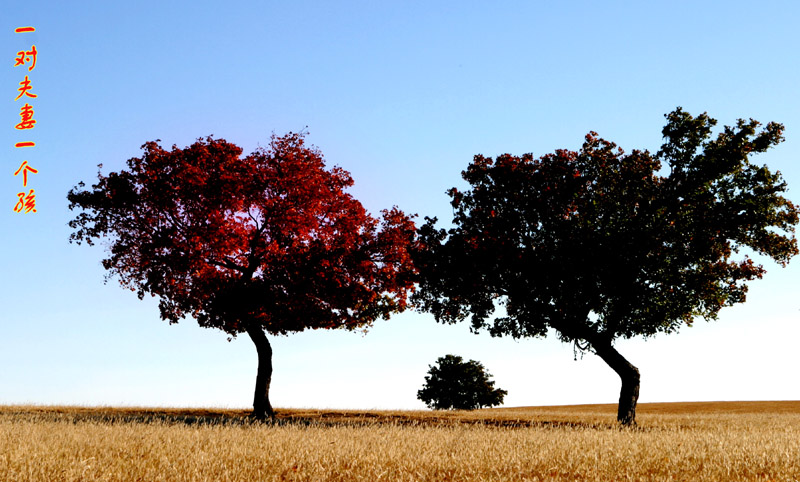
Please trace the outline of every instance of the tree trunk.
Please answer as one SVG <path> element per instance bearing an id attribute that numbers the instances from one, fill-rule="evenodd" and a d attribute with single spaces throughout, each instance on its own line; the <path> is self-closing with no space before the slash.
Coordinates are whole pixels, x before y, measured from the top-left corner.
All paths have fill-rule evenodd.
<path id="1" fill-rule="evenodd" d="M 592 344 L 592 347 L 597 355 L 611 367 L 619 376 L 621 380 L 621 387 L 617 418 L 620 423 L 627 426 L 636 425 L 635 416 L 636 407 L 639 395 L 640 379 L 640 373 L 638 369 L 624 358 L 609 342 L 602 343 Z"/>
<path id="2" fill-rule="evenodd" d="M 257 373 L 252 416 L 259 420 L 263 420 L 274 417 L 274 412 L 269 400 L 269 392 L 273 368 L 272 365 L 272 349 L 266 335 L 261 327 L 253 327 L 247 326 L 247 332 L 256 347 L 258 355 L 258 369 Z"/>

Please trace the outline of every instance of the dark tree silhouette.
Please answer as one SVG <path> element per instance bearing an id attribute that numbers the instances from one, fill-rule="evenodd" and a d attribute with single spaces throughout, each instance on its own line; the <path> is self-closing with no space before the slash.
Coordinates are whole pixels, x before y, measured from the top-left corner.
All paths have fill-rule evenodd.
<path id="1" fill-rule="evenodd" d="M 126 170 L 98 176 L 99 182 L 86 191 L 82 182 L 69 192 L 70 209 L 79 208 L 83 211 L 68 224 L 75 229 L 69 241 L 89 243 L 104 237 L 110 240 L 109 256 L 102 265 L 126 287 L 136 291 L 140 299 L 147 293 L 159 298 L 160 316 L 172 324 L 187 316 L 195 317 L 200 326 L 220 329 L 233 336 L 246 332 L 258 349 L 258 362 L 253 415 L 259 418 L 274 416 L 268 396 L 272 372 L 272 350 L 265 332 L 275 335 L 321 328 L 366 328 L 376 319 L 404 309 L 408 292 L 413 288 L 414 273 L 407 248 L 415 239 L 415 224 L 397 208 L 383 211 L 382 223 L 369 215 L 358 201 L 344 191 L 353 183 L 349 173 L 337 167 L 326 170 L 320 151 L 305 146 L 303 135 L 290 133 L 282 137 L 273 136 L 269 146 L 242 158 L 240 148 L 223 140 L 209 137 L 183 149 L 164 150 L 156 141 L 144 144 L 142 157 L 129 159 Z"/>
<path id="2" fill-rule="evenodd" d="M 417 392 L 417 398 L 422 401 L 431 409 L 457 409 L 470 410 L 501 405 L 508 391 L 493 388 L 495 382 L 490 380 L 491 375 L 480 362 L 473 360 L 466 362 L 459 356 L 447 355 L 437 359 L 436 365 L 430 366 L 423 388 Z"/>
<path id="3" fill-rule="evenodd" d="M 640 372 L 614 348 L 614 339 L 676 332 L 682 324 L 691 325 L 696 318 L 715 319 L 721 308 L 745 301 L 746 281 L 762 277 L 766 270 L 741 251 L 745 247 L 785 265 L 798 252 L 794 233 L 799 211 L 782 195 L 787 189 L 779 173 L 750 163 L 749 155 L 766 151 L 783 140 L 781 124 L 771 123 L 759 130 L 759 122 L 741 120 L 712 138 L 711 129 L 717 122 L 704 114 L 694 118 L 679 108 L 666 116 L 663 147 L 655 154 L 636 150 L 628 154 L 591 132 L 579 152 L 560 150 L 542 157 L 502 155 L 495 160 L 478 155 L 461 176 L 472 185 L 469 191 L 449 190 L 454 213 L 452 230 L 435 229 L 436 219 L 429 219 L 420 229 L 421 250 L 414 256 L 423 281 L 413 299 L 424 309 L 433 313 L 438 321 L 454 323 L 471 316 L 472 330 L 486 328 L 494 336 L 530 337 L 545 336 L 553 328 L 561 340 L 599 355 L 622 379 L 617 420 L 634 425 Z M 659 174 L 663 162 L 669 167 L 669 174 Z M 491 317 L 498 304 L 505 312 Z"/>

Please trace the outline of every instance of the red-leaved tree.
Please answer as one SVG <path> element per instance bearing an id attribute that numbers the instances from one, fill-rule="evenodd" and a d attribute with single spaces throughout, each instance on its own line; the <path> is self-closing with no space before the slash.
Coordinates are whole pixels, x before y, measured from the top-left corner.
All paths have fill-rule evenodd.
<path id="1" fill-rule="evenodd" d="M 83 210 L 69 224 L 74 230 L 69 241 L 80 243 L 108 237 L 111 250 L 102 265 L 126 287 L 137 292 L 140 299 L 147 293 L 158 298 L 161 317 L 173 324 L 190 315 L 202 326 L 218 328 L 233 336 L 246 332 L 255 344 L 259 359 L 253 407 L 255 418 L 273 417 L 274 413 L 268 397 L 272 372 L 272 350 L 266 334 L 277 335 L 317 328 L 364 328 L 405 308 L 408 293 L 413 289 L 414 270 L 407 251 L 416 236 L 413 220 L 396 208 L 382 211 L 382 220 L 371 217 L 360 203 L 344 190 L 353 184 L 349 173 L 337 167 L 326 170 L 321 152 L 305 145 L 303 134 L 290 133 L 282 137 L 272 136 L 269 146 L 242 158 L 242 149 L 222 139 L 204 138 L 183 149 L 164 150 L 157 142 L 145 143 L 143 156 L 127 161 L 128 170 L 98 176 L 98 182 L 87 190 L 82 182 L 68 193 L 69 207 Z"/>

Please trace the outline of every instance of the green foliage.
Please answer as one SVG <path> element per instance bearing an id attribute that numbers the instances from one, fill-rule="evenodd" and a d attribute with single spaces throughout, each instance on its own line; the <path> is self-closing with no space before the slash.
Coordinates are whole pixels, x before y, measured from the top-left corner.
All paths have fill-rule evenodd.
<path id="1" fill-rule="evenodd" d="M 460 409 L 469 410 L 500 405 L 508 391 L 494 388 L 494 381 L 490 381 L 491 375 L 480 362 L 473 360 L 466 362 L 459 356 L 447 355 L 437 359 L 436 366 L 429 366 L 429 371 L 422 389 L 418 391 L 417 398 L 422 401 L 431 409 Z"/>
<path id="2" fill-rule="evenodd" d="M 717 122 L 704 114 L 694 118 L 680 108 L 667 115 L 663 146 L 655 155 L 637 149 L 628 154 L 591 132 L 579 152 L 560 150 L 542 157 L 502 155 L 495 160 L 478 154 L 462 175 L 472 188 L 463 192 L 454 188 L 449 191 L 454 212 L 453 229 L 437 229 L 433 218 L 420 228 L 420 245 L 414 260 L 422 278 L 414 301 L 442 322 L 458 322 L 471 316 L 473 330 L 488 329 L 492 335 L 543 336 L 553 327 L 564 341 L 609 346 L 614 339 L 674 332 L 683 324 L 691 324 L 695 318 L 715 319 L 721 308 L 745 301 L 748 281 L 761 277 L 766 269 L 741 251 L 744 247 L 784 265 L 798 252 L 794 233 L 799 211 L 783 194 L 787 188 L 779 173 L 750 162 L 750 155 L 763 152 L 783 141 L 781 124 L 769 123 L 761 130 L 759 122 L 741 120 L 712 138 L 711 129 Z M 499 303 L 505 307 L 504 316 L 491 316 Z M 668 166 L 669 174 L 660 174 L 662 165 Z"/>

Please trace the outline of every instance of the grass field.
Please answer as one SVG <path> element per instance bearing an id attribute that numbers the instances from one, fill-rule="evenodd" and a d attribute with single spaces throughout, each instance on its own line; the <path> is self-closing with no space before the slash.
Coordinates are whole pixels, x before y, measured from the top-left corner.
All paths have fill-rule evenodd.
<path id="1" fill-rule="evenodd" d="M 457 412 L 278 410 L 277 422 L 265 424 L 250 422 L 245 411 L 225 410 L 0 406 L 0 481 L 179 481 L 362 480 L 366 481 L 485 480 L 670 480 L 697 481 L 765 480 L 786 481 L 800 480 L 800 402 L 640 403 L 637 428 L 625 429 L 616 425 L 614 405 L 510 408 Z"/>

